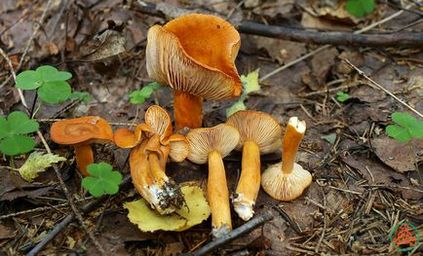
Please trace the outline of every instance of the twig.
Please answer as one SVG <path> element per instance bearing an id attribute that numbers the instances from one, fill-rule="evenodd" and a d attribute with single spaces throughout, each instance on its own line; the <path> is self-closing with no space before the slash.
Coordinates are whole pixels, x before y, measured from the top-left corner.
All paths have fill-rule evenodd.
<path id="1" fill-rule="evenodd" d="M 309 53 L 280 67 L 269 73 L 263 76 L 259 81 L 259 82 L 263 82 L 263 81 L 280 72 L 316 54 L 322 51 L 331 47 L 331 45 L 324 45 Z M 377 22 L 373 23 L 368 26 L 361 29 L 352 33 L 356 34 L 360 34 L 362 33 L 370 30 L 399 16 L 400 15 L 404 12 L 404 10 L 400 10 L 389 16 Z M 406 6 L 405 9 L 409 9 L 414 5 L 412 4 Z"/>
<path id="2" fill-rule="evenodd" d="M 192 253 L 182 254 L 188 256 L 200 256 L 205 255 L 215 250 L 221 246 L 232 241 L 240 236 L 253 230 L 259 226 L 262 225 L 273 218 L 272 213 L 267 211 L 262 214 L 255 217 L 251 220 L 239 227 L 233 230 L 227 234 L 207 244 L 203 247 L 196 251 Z"/>
<path id="3" fill-rule="evenodd" d="M 34 26 L 34 30 L 30 37 L 22 55 L 17 68 L 16 67 L 17 72 L 22 66 L 26 56 L 27 55 L 33 40 L 35 37 L 38 31 L 43 23 L 47 13 L 50 8 L 52 1 L 53 0 L 49 0 L 46 5 L 42 14 L 38 22 L 35 22 Z M 23 94 L 21 89 L 17 88 L 20 98 L 23 98 Z M 0 86 L 1 89 L 10 79 L 10 77 L 4 81 Z M 28 109 L 28 106 L 22 102 L 23 106 Z M 16 75 L 14 75 L 12 80 L 16 81 Z"/>
<path id="4" fill-rule="evenodd" d="M 239 31 L 246 34 L 250 34 L 273 38 L 281 39 L 300 42 L 320 44 L 341 45 L 390 47 L 388 46 L 419 46 L 423 45 L 423 33 L 414 33 L 408 32 L 385 34 L 371 34 L 361 35 L 356 33 L 342 32 L 324 32 L 278 26 L 266 25 L 244 20 L 238 28 Z"/>
<path id="5" fill-rule="evenodd" d="M 376 34 L 358 35 L 361 33 L 335 32 L 322 32 L 314 30 L 277 26 L 261 24 L 253 21 L 243 21 L 236 25 L 240 33 L 250 34 L 299 42 L 322 44 L 341 45 L 376 46 L 392 46 L 399 45 L 410 46 L 423 45 L 423 33 L 412 33 L 406 32 L 402 33 L 380 34 Z M 165 4 L 158 5 L 144 1 L 138 1 L 134 6 L 136 10 L 146 14 L 163 18 L 167 18 L 167 16 L 174 16 L 170 18 L 175 18 L 176 15 L 185 14 L 191 12 L 197 12 L 200 10 L 177 8 L 169 3 L 168 6 L 175 10 L 179 10 L 176 12 L 162 13 Z M 239 8 L 245 1 L 240 1 L 236 7 L 234 8 L 227 14 L 226 19 L 229 19 L 235 9 Z M 406 6 L 404 9 L 408 11 Z"/>
<path id="6" fill-rule="evenodd" d="M 54 205 L 44 206 L 31 209 L 13 213 L 0 216 L 0 220 L 1 220 L 26 214 L 33 213 L 41 211 L 47 211 L 52 209 L 56 209 L 57 211 L 57 208 L 68 207 L 70 203 L 66 202 L 64 203 Z M 79 202 L 81 201 L 85 201 L 89 199 L 90 198 L 86 198 L 77 200 L 75 200 Z"/>
<path id="7" fill-rule="evenodd" d="M 110 125 L 115 126 L 135 126 L 138 124 L 123 122 L 108 122 Z M 64 120 L 65 119 L 55 118 L 44 119 L 46 118 L 42 119 L 37 119 L 38 122 L 55 122 Z"/>
<path id="8" fill-rule="evenodd" d="M 372 84 L 389 95 L 403 105 L 419 116 L 423 118 L 423 114 L 422 114 L 411 106 L 399 98 L 391 92 L 378 83 L 376 82 L 368 76 L 361 70 L 353 64 L 347 59 L 344 59 L 345 62 L 350 66 L 357 71 L 359 75 L 360 75 L 370 82 Z"/>
<path id="9" fill-rule="evenodd" d="M 390 35 L 359 35 L 397 17 L 414 5 L 415 4 L 410 4 L 403 9 L 387 17 L 364 28 L 351 33 L 331 32 L 313 32 L 305 30 L 291 29 L 254 23 L 250 21 L 244 21 L 239 24 L 238 28 L 241 33 L 247 33 L 281 38 L 300 41 L 320 43 L 341 44 L 340 35 L 345 38 L 343 44 L 349 44 L 353 43 L 358 44 L 360 40 L 362 44 L 367 46 L 372 45 L 372 41 L 376 46 L 376 41 L 387 45 L 386 36 L 390 36 L 392 40 L 397 40 L 398 36 L 398 33 Z M 290 62 L 263 76 L 260 80 L 261 82 L 282 71 L 322 51 L 331 47 L 329 44 L 320 47 L 313 51 L 297 59 Z M 143 1 L 137 1 L 133 7 L 137 10 L 146 14 L 163 18 L 167 18 L 167 15 L 157 8 L 156 4 Z M 406 38 L 410 39 L 413 38 L 418 40 L 421 46 L 423 42 L 423 37 L 422 33 L 413 33 L 413 36 L 401 34 L 402 39 L 391 45 L 399 45 L 402 40 Z M 193 10 L 177 8 L 181 12 L 174 12 L 178 14 L 185 14 Z M 375 39 L 375 36 L 380 36 L 384 40 Z M 265 34 L 264 30 L 268 30 L 268 34 Z M 327 37 L 332 37 L 332 39 L 328 41 Z M 278 33 L 274 33 L 276 29 Z M 414 42 L 412 45 L 416 45 Z"/>
<path id="10" fill-rule="evenodd" d="M 277 212 L 278 211 L 281 216 L 288 222 L 291 227 L 296 233 L 298 235 L 302 235 L 302 231 L 299 226 L 281 207 L 275 205 L 274 208 Z"/>
<path id="11" fill-rule="evenodd" d="M 75 213 L 71 213 L 68 215 L 58 224 L 25 256 L 34 256 L 38 254 L 44 247 L 47 244 L 58 234 L 73 221 L 75 217 Z M 94 209 L 108 198 L 108 196 L 102 196 L 102 197 L 95 199 L 95 200 L 88 203 L 81 207 L 81 211 L 84 213 L 88 213 Z M 121 187 L 125 186 L 131 179 L 130 180 L 130 175 L 126 175 L 120 186 Z"/>
<path id="12" fill-rule="evenodd" d="M 96 239 L 92 232 L 89 231 L 87 226 L 86 226 L 81 214 L 75 204 L 73 198 L 65 184 L 60 172 L 59 168 L 53 163 L 53 168 L 59 181 L 60 186 L 65 194 L 71 208 L 81 226 L 88 235 L 90 239 L 101 254 L 105 256 L 105 252 L 100 243 Z M 23 54 L 18 68 L 22 65 L 24 58 L 28 51 L 32 41 L 35 35 L 43 21 L 49 8 L 51 4 L 51 0 L 49 0 L 46 6 L 40 19 L 40 23 L 35 27 L 34 32 L 31 37 L 27 45 Z M 16 77 L 15 72 L 10 60 L 0 47 L 0 53 L 6 60 L 10 68 L 10 71 L 15 82 L 16 82 Z M 38 136 L 42 142 L 47 152 L 51 154 L 51 150 L 43 135 L 40 131 L 36 131 Z M 27 103 L 23 95 L 22 90 L 18 89 L 19 94 L 22 105 L 26 108 L 27 113 L 30 114 Z"/>

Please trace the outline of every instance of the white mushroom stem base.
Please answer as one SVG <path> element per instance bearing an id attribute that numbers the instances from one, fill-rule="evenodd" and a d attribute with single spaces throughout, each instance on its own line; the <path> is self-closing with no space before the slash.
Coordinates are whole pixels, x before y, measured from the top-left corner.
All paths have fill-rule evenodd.
<path id="1" fill-rule="evenodd" d="M 312 182 L 312 177 L 310 173 L 306 170 L 302 168 L 299 164 L 294 163 L 294 167 L 290 173 L 282 172 L 282 162 L 271 166 L 262 174 L 262 178 L 261 183 L 263 188 L 269 195 L 275 199 L 282 201 L 290 201 L 295 199 L 299 197 L 303 192 Z"/>
<path id="2" fill-rule="evenodd" d="M 243 146 L 242 165 L 242 169 L 240 179 L 237 186 L 235 199 L 233 199 L 234 209 L 236 211 L 240 218 L 246 221 L 253 217 L 254 213 L 253 207 L 255 203 L 260 187 L 261 174 L 260 171 L 260 151 L 258 146 L 255 142 L 251 141 L 246 141 Z"/>
<path id="3" fill-rule="evenodd" d="M 150 153 L 148 157 L 153 183 L 145 186 L 144 190 L 148 191 L 151 199 L 150 204 L 161 214 L 169 214 L 182 207 L 184 203 L 184 199 L 179 187 L 175 182 L 166 175 L 164 169 L 160 166 L 160 162 L 158 157 L 156 153 Z"/>
<path id="4" fill-rule="evenodd" d="M 212 232 L 214 237 L 219 237 L 227 233 L 232 229 L 230 209 L 229 202 L 229 193 L 227 185 L 225 171 L 222 159 L 221 154 L 216 151 L 210 152 L 208 157 L 209 171 L 207 189 L 207 195 L 211 210 L 213 231 Z"/>
<path id="5" fill-rule="evenodd" d="M 233 201 L 234 209 L 235 211 L 242 220 L 247 221 L 253 217 L 254 213 L 253 206 L 254 208 L 255 203 L 254 201 L 246 199 L 243 193 L 237 193 L 234 198 Z"/>

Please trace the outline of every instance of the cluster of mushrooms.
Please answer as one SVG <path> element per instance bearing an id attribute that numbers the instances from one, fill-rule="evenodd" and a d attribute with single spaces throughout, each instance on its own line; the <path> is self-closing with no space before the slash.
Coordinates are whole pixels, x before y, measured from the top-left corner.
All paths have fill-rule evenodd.
<path id="1" fill-rule="evenodd" d="M 104 119 L 94 116 L 68 119 L 54 123 L 51 128 L 51 139 L 58 144 L 72 145 L 75 149 L 77 166 L 83 175 L 87 175 L 86 166 L 94 161 L 93 152 L 90 143 L 114 142 L 120 148 L 130 148 L 130 167 L 133 184 L 142 197 L 159 213 L 164 215 L 172 213 L 183 206 L 184 199 L 177 184 L 166 173 L 166 164 L 169 158 L 173 161 L 180 162 L 187 159 L 196 164 L 208 163 L 207 198 L 211 210 L 213 234 L 217 238 L 230 231 L 232 227 L 231 221 L 230 200 L 223 160 L 233 149 L 242 150 L 242 166 L 241 175 L 232 201 L 234 209 L 240 218 L 246 221 L 253 216 L 255 202 L 261 185 L 266 193 L 278 200 L 289 201 L 299 197 L 312 181 L 311 174 L 295 162 L 297 150 L 306 130 L 305 122 L 295 117 L 290 118 L 282 140 L 282 131 L 278 122 L 269 114 L 256 111 L 239 111 L 229 117 L 226 123 L 207 128 L 200 128 L 202 124 L 202 99 L 214 100 L 234 98 L 242 93 L 242 84 L 234 63 L 240 46 L 240 37 L 237 31 L 230 23 L 216 16 L 200 14 L 189 14 L 173 20 L 163 26 L 155 25 L 149 29 L 146 51 L 147 72 L 152 79 L 163 85 L 167 85 L 174 90 L 174 113 L 176 133 L 174 133 L 171 118 L 164 109 L 156 105 L 150 106 L 145 113 L 144 123 L 137 125 L 133 131 L 122 127 L 113 133 L 112 128 Z M 276 151 L 282 146 L 282 162 L 271 166 L 261 175 L 260 155 Z M 190 128 L 189 133 L 181 134 L 185 127 Z"/>

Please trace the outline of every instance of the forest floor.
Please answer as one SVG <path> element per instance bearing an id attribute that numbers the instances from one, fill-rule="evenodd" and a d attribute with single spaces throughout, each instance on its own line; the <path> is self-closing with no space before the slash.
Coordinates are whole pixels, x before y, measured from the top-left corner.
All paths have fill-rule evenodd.
<path id="1" fill-rule="evenodd" d="M 303 42 L 298 42 L 241 33 L 241 48 L 236 61 L 239 74 L 247 74 L 259 68 L 261 90 L 248 96 L 246 108 L 271 113 L 283 127 L 292 115 L 307 122 L 307 130 L 296 160 L 313 175 L 312 185 L 295 201 L 281 203 L 269 197 L 264 191 L 260 191 L 256 207 L 257 213 L 272 212 L 273 219 L 245 235 L 218 248 L 215 255 L 311 255 L 324 254 L 377 255 L 398 254 L 398 249 L 391 242 L 393 230 L 406 221 L 414 226 L 413 234 L 423 236 L 423 180 L 418 170 L 423 160 L 423 140 L 414 139 L 408 143 L 400 143 L 386 135 L 385 127 L 392 123 L 391 114 L 395 112 L 412 112 L 397 100 L 380 89 L 349 65 L 346 59 L 376 82 L 421 113 L 423 109 L 423 47 L 373 45 L 354 46 L 344 42 L 326 46 Z M 40 124 L 40 129 L 52 151 L 69 159 L 57 165 L 71 196 L 79 207 L 96 200 L 81 189 L 81 177 L 75 168 L 73 149 L 55 144 L 50 140 L 49 129 L 53 120 L 88 115 L 99 115 L 119 127 L 129 123 L 140 123 L 148 106 L 158 104 L 172 113 L 172 93 L 168 87 L 161 87 L 142 105 L 129 104 L 129 93 L 151 82 L 145 69 L 145 52 L 147 29 L 154 24 L 162 24 L 186 10 L 216 14 L 236 24 L 246 20 L 286 27 L 350 33 L 368 27 L 370 34 L 418 33 L 423 34 L 423 6 L 416 1 L 379 1 L 373 13 L 361 19 L 351 17 L 333 1 L 266 1 L 254 0 L 232 1 L 209 0 L 189 1 L 168 0 L 156 6 L 163 15 L 155 15 L 156 11 L 146 11 L 139 1 L 107 0 L 75 0 L 23 1 L 1 0 L 0 5 L 0 47 L 5 55 L 0 57 L 0 116 L 24 108 L 5 57 L 9 59 L 16 73 L 48 64 L 72 73 L 72 90 L 89 92 L 91 99 L 86 103 L 76 100 L 54 105 L 41 104 L 35 116 Z M 10 170 L 9 158 L 3 157 L 0 162 L 0 255 L 22 255 L 27 253 L 71 212 L 67 198 L 53 169 L 44 172 L 31 183 L 24 181 L 18 173 Z M 140 198 L 129 181 L 116 195 L 107 197 L 83 216 L 85 224 L 109 255 L 171 255 L 194 251 L 210 241 L 210 220 L 183 232 L 166 232 L 144 233 L 128 220 L 127 212 L 121 204 Z M 98 255 L 97 250 L 76 219 L 60 231 L 41 251 L 40 255 L 70 254 Z M 169 163 L 167 173 L 178 182 L 197 181 L 204 184 L 207 178 L 207 165 L 194 165 L 187 160 L 179 164 Z M 108 162 L 125 175 L 129 174 L 128 151 L 111 145 L 95 145 L 95 160 Z M 207 127 L 226 121 L 226 110 L 235 101 L 205 101 L 203 125 Z M 240 171 L 240 153 L 233 153 L 225 159 L 229 190 L 234 192 Z M 124 51 L 114 55 L 116 39 L 105 36 L 107 31 L 114 31 L 117 38 L 124 38 Z M 262 169 L 280 160 L 280 153 L 262 156 Z M 29 106 L 38 107 L 34 93 L 26 91 L 24 97 Z M 412 251 L 417 255 L 423 254 L 422 238 Z M 15 158 L 14 165 L 19 167 L 26 160 L 26 155 Z M 345 101 L 337 99 L 337 92 L 345 92 L 350 97 Z M 233 214 L 233 227 L 241 226 L 244 222 Z M 37 136 L 37 150 L 46 151 Z M 280 67 L 284 68 L 267 76 Z"/>

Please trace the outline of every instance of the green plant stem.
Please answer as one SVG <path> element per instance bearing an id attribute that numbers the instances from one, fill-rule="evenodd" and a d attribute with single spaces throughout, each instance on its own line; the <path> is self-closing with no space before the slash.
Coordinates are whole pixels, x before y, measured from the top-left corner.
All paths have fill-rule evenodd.
<path id="1" fill-rule="evenodd" d="M 9 160 L 10 164 L 10 167 L 14 169 L 16 169 L 13 156 L 10 156 L 10 162 Z"/>
<path id="2" fill-rule="evenodd" d="M 30 118 L 33 118 L 34 116 L 34 112 L 36 103 L 38 99 L 38 93 L 36 92 L 33 100 L 30 112 Z"/>
<path id="3" fill-rule="evenodd" d="M 33 119 L 37 114 L 40 109 L 41 109 L 42 103 L 43 102 L 39 102 L 38 106 L 36 107 L 32 116 Z"/>

